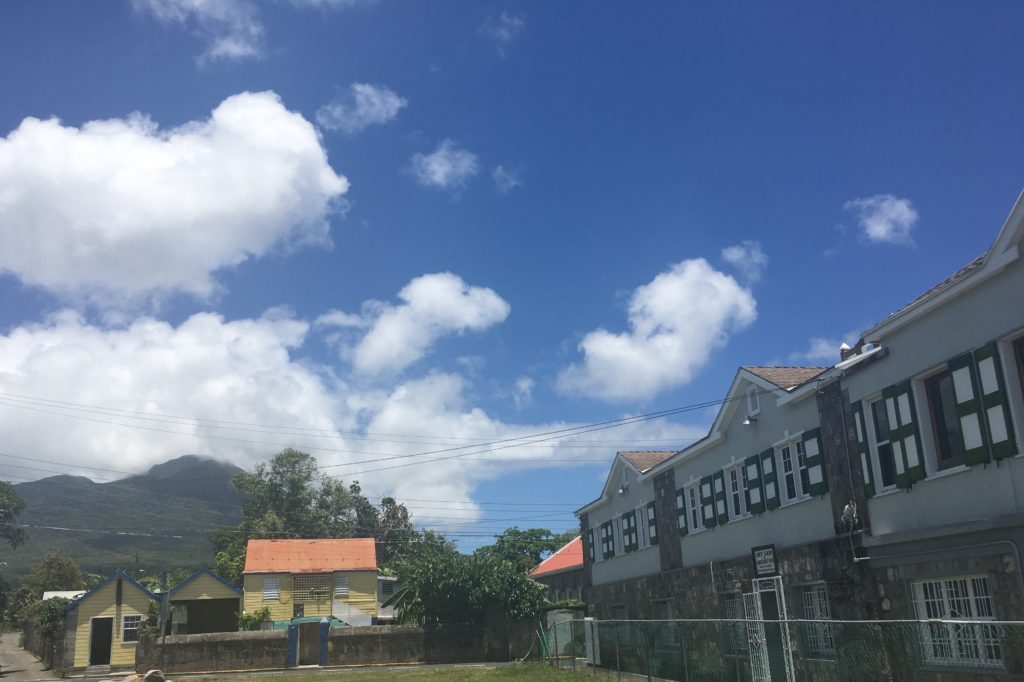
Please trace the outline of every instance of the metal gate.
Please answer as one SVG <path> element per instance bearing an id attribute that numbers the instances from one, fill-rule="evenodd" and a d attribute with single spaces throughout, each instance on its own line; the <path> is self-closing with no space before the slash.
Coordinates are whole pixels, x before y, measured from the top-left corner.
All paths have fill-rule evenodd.
<path id="1" fill-rule="evenodd" d="M 772 620 L 777 621 L 787 621 L 786 603 L 783 594 L 781 576 L 767 578 L 752 579 L 752 592 L 743 595 L 745 617 L 748 621 L 747 630 L 750 651 L 752 682 L 780 682 L 778 674 L 773 679 L 768 637 L 764 616 L 762 594 L 771 593 L 777 606 L 777 613 Z M 770 625 L 778 630 L 778 636 L 781 642 L 782 671 L 776 668 L 776 673 L 783 673 L 785 682 L 794 682 L 794 671 L 791 646 L 788 640 L 788 632 L 782 622 L 775 622 Z"/>

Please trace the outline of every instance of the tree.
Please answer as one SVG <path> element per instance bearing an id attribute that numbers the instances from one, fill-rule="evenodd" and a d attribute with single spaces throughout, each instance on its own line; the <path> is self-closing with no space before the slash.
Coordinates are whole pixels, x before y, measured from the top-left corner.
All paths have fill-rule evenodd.
<path id="1" fill-rule="evenodd" d="M 51 552 L 42 561 L 35 565 L 30 574 L 23 579 L 19 587 L 10 598 L 7 611 L 10 620 L 23 621 L 37 612 L 32 609 L 40 602 L 44 591 L 63 591 L 78 590 L 84 587 L 82 572 L 77 562 L 61 552 Z"/>
<path id="2" fill-rule="evenodd" d="M 489 613 L 499 613 L 511 621 L 533 617 L 547 604 L 545 587 L 529 578 L 515 563 L 492 556 L 469 556 L 460 554 L 440 535 L 426 532 L 411 550 L 396 563 L 395 572 L 401 588 L 391 601 L 398 609 L 401 621 L 420 623 L 482 623 Z"/>
<path id="3" fill-rule="evenodd" d="M 508 529 L 496 537 L 494 544 L 477 549 L 476 555 L 483 558 L 496 558 L 511 562 L 521 570 L 527 572 L 539 564 L 544 557 L 564 546 L 578 534 L 578 530 L 572 530 L 557 534 L 547 529 L 535 528 L 524 530 L 514 527 Z"/>
<path id="4" fill-rule="evenodd" d="M 231 486 L 245 497 L 242 520 L 238 527 L 222 529 L 212 534 L 217 572 L 238 585 L 244 568 L 247 540 L 257 538 L 331 538 L 372 537 L 377 540 L 378 565 L 388 567 L 415 533 L 408 510 L 392 498 L 385 498 L 378 509 L 363 494 L 357 481 L 348 484 L 319 472 L 315 457 L 293 449 L 287 449 L 274 456 L 269 463 L 261 463 L 251 472 L 238 473 L 231 481 Z"/>
<path id="5" fill-rule="evenodd" d="M 25 508 L 25 502 L 19 497 L 10 483 L 0 480 L 0 541 L 5 541 L 14 550 L 26 541 L 27 535 L 24 529 L 14 525 L 16 518 Z"/>

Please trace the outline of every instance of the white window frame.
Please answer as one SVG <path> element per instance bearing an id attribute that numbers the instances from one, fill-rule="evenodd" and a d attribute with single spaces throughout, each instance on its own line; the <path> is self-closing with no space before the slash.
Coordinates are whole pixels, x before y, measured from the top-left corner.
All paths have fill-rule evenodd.
<path id="1" fill-rule="evenodd" d="M 684 487 L 684 494 L 686 498 L 687 520 L 689 534 L 693 534 L 701 532 L 705 530 L 703 508 L 701 503 L 700 488 L 700 482 L 696 481 Z"/>
<path id="2" fill-rule="evenodd" d="M 810 492 L 804 489 L 801 470 L 807 470 L 805 446 L 803 442 L 803 431 L 801 433 L 778 443 L 774 446 L 775 458 L 775 466 L 777 491 L 779 496 L 780 506 L 784 506 L 802 501 L 811 498 Z M 795 496 L 789 498 L 786 476 L 793 475 Z M 786 459 L 788 453 L 791 472 L 787 474 L 786 469 Z M 802 457 L 803 465 L 799 464 Z"/>
<path id="3" fill-rule="evenodd" d="M 967 575 L 913 581 L 912 586 L 915 609 L 920 620 L 940 620 L 948 622 L 921 623 L 919 643 L 923 662 L 927 665 L 947 667 L 980 667 L 998 669 L 1004 668 L 1004 655 L 999 626 L 979 624 L 974 621 L 995 620 L 994 601 L 989 578 L 985 575 Z M 961 625 L 955 621 L 967 621 Z"/>
<path id="4" fill-rule="evenodd" d="M 133 614 L 122 615 L 121 630 L 121 643 L 126 644 L 134 644 L 139 642 L 143 619 L 143 615 Z M 134 631 L 134 639 L 127 639 L 127 633 L 130 629 Z M 133 623 L 133 627 L 129 627 L 129 619 Z"/>
<path id="5" fill-rule="evenodd" d="M 281 596 L 280 589 L 280 577 L 264 577 L 263 582 L 263 592 L 262 601 L 280 601 Z"/>
<path id="6" fill-rule="evenodd" d="M 1024 334 L 1016 332 L 1002 339 L 997 342 L 1011 415 L 1016 431 L 1018 457 L 1024 457 L 1024 429 L 1017 428 L 1017 425 L 1024 423 L 1024 386 L 1021 382 L 1024 369 L 1019 366 L 1014 347 L 1017 342 L 1024 340 Z"/>
<path id="7" fill-rule="evenodd" d="M 803 642 L 805 649 L 804 653 L 807 658 L 819 660 L 835 660 L 837 653 L 835 632 L 831 623 L 809 623 L 802 624 L 805 628 Z M 813 585 L 804 586 L 801 590 L 801 596 L 804 620 L 832 621 L 827 585 L 822 583 Z"/>
<path id="8" fill-rule="evenodd" d="M 884 445 L 889 445 L 892 449 L 892 443 L 887 437 L 883 440 L 878 440 L 877 429 L 873 405 L 881 402 L 881 408 L 886 411 L 887 419 L 889 418 L 887 406 L 881 393 L 875 393 L 863 399 L 862 403 L 864 407 L 863 411 L 869 456 L 869 462 L 873 469 L 875 484 L 875 494 L 896 490 L 895 482 L 900 470 L 895 461 L 895 452 L 893 452 L 894 464 L 894 475 L 892 484 L 883 486 L 881 465 L 879 454 L 879 448 Z"/>
<path id="9" fill-rule="evenodd" d="M 739 520 L 751 516 L 746 503 L 746 487 L 743 476 L 745 462 L 740 462 L 725 469 L 725 479 L 727 498 L 727 506 L 729 510 L 729 522 Z"/>
<path id="10" fill-rule="evenodd" d="M 350 593 L 350 582 L 349 575 L 345 574 L 335 574 L 334 583 L 334 598 L 343 597 L 348 597 Z"/>
<path id="11" fill-rule="evenodd" d="M 636 509 L 625 512 L 620 517 L 620 523 L 626 521 L 622 525 L 622 533 L 623 553 L 626 554 L 634 552 L 640 549 L 639 529 Z M 632 548 L 635 544 L 635 549 Z"/>

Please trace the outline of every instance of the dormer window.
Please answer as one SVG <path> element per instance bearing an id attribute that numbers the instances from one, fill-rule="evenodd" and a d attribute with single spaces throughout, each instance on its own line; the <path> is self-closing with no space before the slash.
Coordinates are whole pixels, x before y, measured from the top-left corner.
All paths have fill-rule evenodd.
<path id="1" fill-rule="evenodd" d="M 746 395 L 747 407 L 747 416 L 756 416 L 760 412 L 758 391 L 756 387 L 751 387 Z"/>

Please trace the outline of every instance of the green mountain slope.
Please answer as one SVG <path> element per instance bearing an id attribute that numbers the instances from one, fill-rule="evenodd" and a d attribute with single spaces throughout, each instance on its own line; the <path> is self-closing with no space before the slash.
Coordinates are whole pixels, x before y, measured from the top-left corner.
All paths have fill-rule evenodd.
<path id="1" fill-rule="evenodd" d="M 18 520 L 31 526 L 47 526 L 53 529 L 28 527 L 29 541 L 14 551 L 4 548 L 0 552 L 0 574 L 14 584 L 50 551 L 61 550 L 76 559 L 86 572 L 108 574 L 119 567 L 140 576 L 181 567 L 195 567 L 212 561 L 212 551 L 205 531 L 237 524 L 240 518 L 241 497 L 229 487 L 229 478 L 242 469 L 229 464 L 191 454 L 152 467 L 144 474 L 111 482 L 97 483 L 83 477 L 61 475 L 13 486 L 28 506 Z"/>

